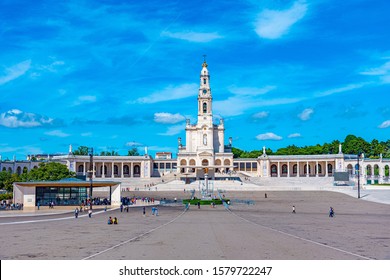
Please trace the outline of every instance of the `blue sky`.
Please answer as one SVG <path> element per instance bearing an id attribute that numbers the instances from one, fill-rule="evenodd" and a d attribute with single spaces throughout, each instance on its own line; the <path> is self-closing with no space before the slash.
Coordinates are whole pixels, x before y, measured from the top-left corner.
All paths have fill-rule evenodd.
<path id="1" fill-rule="evenodd" d="M 153 156 L 156 151 L 169 151 L 176 153 L 177 137 L 185 138 L 184 127 L 186 117 L 196 122 L 199 76 L 204 53 L 210 70 L 214 116 L 225 119 L 226 139 L 231 135 L 234 146 L 246 150 L 261 149 L 264 145 L 274 150 L 292 144 L 300 146 L 342 140 L 351 133 L 369 140 L 388 140 L 390 136 L 390 1 L 322 0 L 207 1 L 203 2 L 181 1 L 34 1 L 0 0 L 0 153 L 3 159 L 15 157 L 22 160 L 27 154 L 48 153 L 67 153 L 69 144 L 77 147 L 82 145 L 94 147 L 97 152 L 114 150 L 124 155 L 133 147 L 138 147 L 142 153 L 146 145 Z"/>

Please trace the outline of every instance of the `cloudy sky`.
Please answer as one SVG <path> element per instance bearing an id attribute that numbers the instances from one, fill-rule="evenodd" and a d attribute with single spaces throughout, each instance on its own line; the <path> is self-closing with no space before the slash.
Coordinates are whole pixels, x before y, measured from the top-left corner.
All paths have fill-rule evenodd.
<path id="1" fill-rule="evenodd" d="M 380 0 L 263 0 L 155 1 L 112 1 L 104 0 L 38 1 L 0 0 L 0 153 L 3 159 L 15 157 L 22 160 L 27 154 L 48 153 L 67 153 L 69 145 L 94 147 L 96 152 L 113 150 L 126 155 L 128 148 L 148 146 L 152 156 L 157 151 L 170 151 L 176 153 L 177 137 L 185 138 L 184 128 L 186 119 L 196 122 L 199 76 L 204 53 L 209 65 L 215 119 L 225 118 L 226 137 L 233 136 L 233 145 L 244 150 L 260 149 L 264 146 L 274 149 L 292 144 L 300 146 L 342 140 L 351 133 L 370 141 L 374 138 L 381 140 L 390 139 L 390 1 Z"/>

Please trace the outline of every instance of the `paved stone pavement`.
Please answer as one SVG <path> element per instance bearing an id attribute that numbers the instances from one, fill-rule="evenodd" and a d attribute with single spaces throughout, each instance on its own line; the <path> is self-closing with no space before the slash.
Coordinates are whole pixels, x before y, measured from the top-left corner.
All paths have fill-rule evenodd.
<path id="1" fill-rule="evenodd" d="M 316 191 L 260 191 L 232 192 L 226 191 L 225 196 L 233 199 L 229 211 L 222 206 L 214 208 L 203 206 L 199 209 L 192 206 L 185 212 L 183 206 L 178 203 L 171 206 L 159 206 L 159 217 L 151 215 L 151 207 L 147 207 L 147 217 L 142 216 L 142 208 L 132 208 L 128 213 L 117 210 L 96 212 L 90 220 L 84 213 L 76 220 L 71 213 L 60 213 L 56 215 L 38 216 L 0 217 L 0 259 L 163 259 L 341 259 L 390 259 L 390 238 L 388 234 L 388 222 L 390 218 L 390 205 L 375 203 L 336 192 Z M 166 198 L 188 198 L 189 192 L 134 192 L 140 196 L 153 196 L 157 199 Z M 118 217 L 119 225 L 107 225 L 108 216 Z M 328 218 L 328 210 L 330 206 L 334 207 L 336 212 L 335 218 Z M 253 200 L 253 205 L 243 204 L 243 200 Z M 291 213 L 293 204 L 296 208 L 296 214 Z"/>

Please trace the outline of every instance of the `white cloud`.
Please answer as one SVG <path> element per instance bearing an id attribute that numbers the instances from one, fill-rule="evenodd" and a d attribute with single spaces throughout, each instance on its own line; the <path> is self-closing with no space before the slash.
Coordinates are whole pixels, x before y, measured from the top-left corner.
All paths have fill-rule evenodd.
<path id="1" fill-rule="evenodd" d="M 312 114 L 314 113 L 314 110 L 310 108 L 306 108 L 308 109 L 304 109 L 299 115 L 298 113 L 298 116 L 301 120 L 305 121 L 310 119 Z"/>
<path id="2" fill-rule="evenodd" d="M 196 95 L 198 91 L 198 85 L 193 83 L 194 84 L 184 84 L 176 87 L 171 85 L 160 91 L 152 93 L 151 95 L 144 97 L 139 98 L 135 101 L 132 101 L 126 102 L 130 104 L 137 103 L 147 103 L 147 104 L 173 100 L 182 99 L 184 98 L 196 96 Z"/>
<path id="3" fill-rule="evenodd" d="M 267 133 L 257 135 L 256 138 L 259 140 L 274 140 L 279 141 L 277 140 L 282 140 L 282 137 L 275 134 L 271 132 L 267 132 Z"/>
<path id="4" fill-rule="evenodd" d="M 55 130 L 51 131 L 45 132 L 45 134 L 51 136 L 60 137 L 62 138 L 70 136 L 70 134 L 65 133 L 60 130 Z"/>
<path id="5" fill-rule="evenodd" d="M 181 125 L 177 125 L 168 127 L 168 130 L 164 133 L 159 133 L 159 135 L 166 136 L 171 136 L 176 135 L 182 132 L 184 132 L 185 126 L 184 124 L 179 124 Z"/>
<path id="6" fill-rule="evenodd" d="M 184 40 L 192 42 L 203 43 L 213 41 L 213 40 L 223 38 L 222 36 L 215 32 L 208 33 L 196 32 L 189 31 L 187 32 L 175 32 L 163 31 L 161 34 L 162 37 L 169 37 L 171 38 Z"/>
<path id="7" fill-rule="evenodd" d="M 24 127 L 26 128 L 37 127 L 53 123 L 53 119 L 38 115 L 37 114 L 24 112 L 18 109 L 13 109 L 6 112 L 0 114 L 0 125 L 3 126 L 11 128 Z"/>
<path id="8" fill-rule="evenodd" d="M 0 76 L 0 85 L 4 84 L 18 78 L 19 77 L 23 75 L 30 69 L 31 65 L 31 60 L 26 60 L 10 67 L 5 69 L 4 72 L 5 75 L 4 76 Z"/>
<path id="9" fill-rule="evenodd" d="M 169 124 L 173 124 L 184 121 L 185 119 L 186 118 L 182 115 L 178 113 L 174 114 L 162 112 L 160 113 L 155 113 L 154 116 L 154 121 L 158 123 Z"/>
<path id="10" fill-rule="evenodd" d="M 380 66 L 381 67 L 367 69 L 366 71 L 360 72 L 360 74 L 364 75 L 375 76 L 379 76 L 379 79 L 380 77 L 382 83 L 386 83 L 384 84 L 390 83 L 390 61 L 389 61 Z"/>
<path id="11" fill-rule="evenodd" d="M 269 112 L 263 111 L 261 112 L 255 113 L 252 117 L 256 119 L 260 119 L 267 118 L 269 114 Z"/>
<path id="12" fill-rule="evenodd" d="M 87 95 L 83 96 L 79 96 L 77 100 L 74 103 L 75 106 L 85 103 L 92 103 L 96 102 L 96 96 L 90 95 Z"/>
<path id="13" fill-rule="evenodd" d="M 267 99 L 269 100 L 263 99 L 256 99 L 250 96 L 242 96 L 244 97 L 236 96 L 232 96 L 225 100 L 217 101 L 213 102 L 213 110 L 224 117 L 241 115 L 242 114 L 249 109 L 262 107 L 279 105 L 295 103 L 301 101 L 303 98 L 287 98 Z"/>
<path id="14" fill-rule="evenodd" d="M 357 84 L 353 84 L 347 85 L 343 87 L 336 88 L 320 92 L 314 95 L 318 97 L 325 96 L 343 92 L 352 90 L 361 88 L 371 83 L 359 83 Z"/>
<path id="15" fill-rule="evenodd" d="M 371 75 L 375 76 L 388 74 L 390 71 L 390 61 L 389 61 L 380 66 L 381 67 L 367 69 L 366 71 L 360 72 L 360 74 L 365 75 Z"/>
<path id="16" fill-rule="evenodd" d="M 387 120 L 385 121 L 380 125 L 377 127 L 384 129 L 382 128 L 386 128 L 390 127 L 390 120 Z"/>
<path id="17" fill-rule="evenodd" d="M 299 0 L 294 3 L 290 9 L 284 10 L 272 10 L 266 9 L 261 12 L 258 17 L 255 23 L 255 30 L 258 35 L 263 38 L 270 39 L 277 39 L 288 33 L 291 27 L 305 16 L 308 9 L 307 2 L 303 0 Z"/>
<path id="18" fill-rule="evenodd" d="M 289 135 L 288 134 L 288 138 L 297 138 L 301 137 L 301 134 L 299 133 L 294 133 Z"/>
<path id="19" fill-rule="evenodd" d="M 130 147 L 135 146 L 133 147 L 145 146 L 143 144 L 138 142 L 132 141 L 128 142 L 124 145 L 127 146 L 132 146 Z"/>
<path id="20" fill-rule="evenodd" d="M 241 87 L 231 86 L 227 89 L 231 92 L 237 95 L 244 95 L 253 96 L 262 95 L 267 93 L 272 90 L 276 88 L 275 86 L 266 86 L 262 88 L 248 87 Z"/>
<path id="21" fill-rule="evenodd" d="M 90 132 L 84 132 L 86 133 L 81 133 L 81 136 L 84 137 L 88 137 L 92 136 L 92 133 Z"/>

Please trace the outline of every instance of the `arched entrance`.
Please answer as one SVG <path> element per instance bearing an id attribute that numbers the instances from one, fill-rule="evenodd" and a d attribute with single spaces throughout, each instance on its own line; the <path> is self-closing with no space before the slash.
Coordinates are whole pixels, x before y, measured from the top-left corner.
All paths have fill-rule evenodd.
<path id="1" fill-rule="evenodd" d="M 134 177 L 140 177 L 140 167 L 137 163 L 135 166 L 134 164 L 133 173 Z"/>

